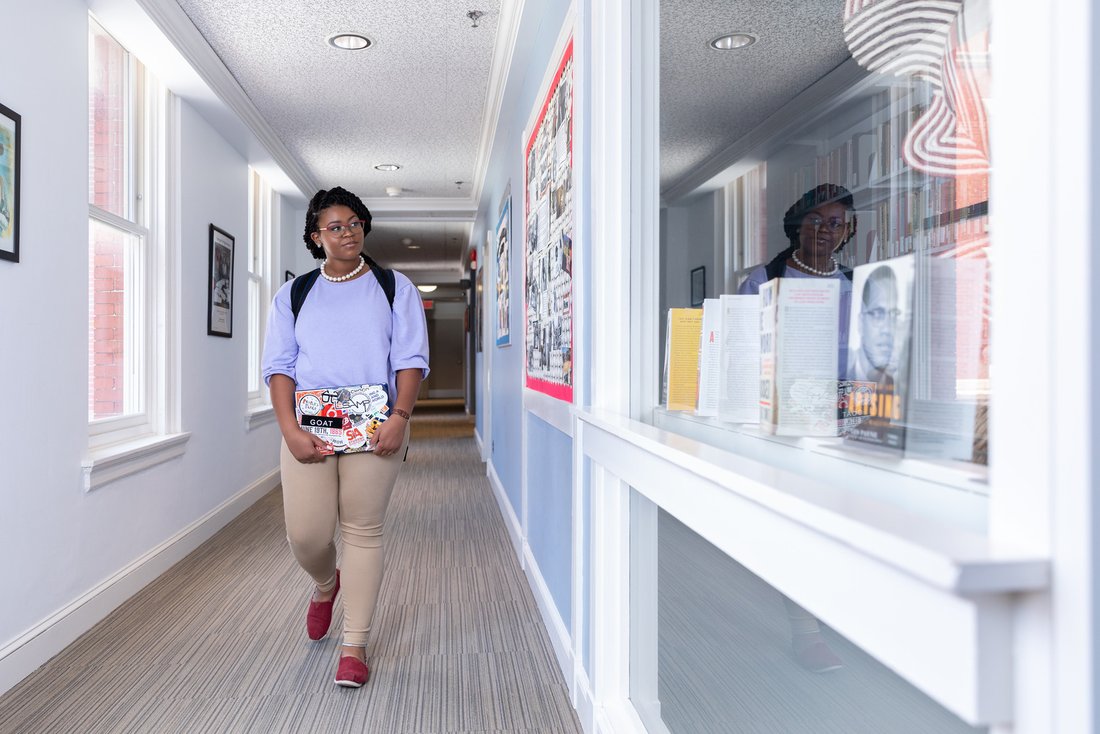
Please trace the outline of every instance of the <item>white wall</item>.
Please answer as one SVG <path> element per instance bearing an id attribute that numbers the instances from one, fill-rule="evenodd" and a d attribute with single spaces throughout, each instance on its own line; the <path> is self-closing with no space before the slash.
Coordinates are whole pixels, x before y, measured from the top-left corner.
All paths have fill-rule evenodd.
<path id="1" fill-rule="evenodd" d="M 71 637 L 153 577 L 154 569 L 141 573 L 141 563 L 188 527 L 260 481 L 272 482 L 277 465 L 277 427 L 273 422 L 246 431 L 247 288 L 248 161 L 187 103 L 181 105 L 182 177 L 181 181 L 180 364 L 183 430 L 193 432 L 183 456 L 83 494 L 80 463 L 86 448 L 88 220 L 87 193 L 87 6 L 79 0 L 28 3 L 4 1 L 3 14 L 12 32 L 0 46 L 0 67 L 21 71 L 0 75 L 0 101 L 23 116 L 21 231 L 21 263 L 0 262 L 0 384 L 8 395 L 0 422 L 0 613 L 0 693 L 43 661 L 67 633 Z M 213 222 L 236 237 L 235 290 L 237 296 L 231 340 L 206 335 L 208 227 Z M 283 200 L 279 247 L 287 270 L 302 247 L 300 202 Z M 238 503 L 204 526 L 208 533 L 244 508 Z M 135 573 L 111 590 L 103 583 L 127 569 Z M 41 642 L 67 620 L 77 619 L 49 643 Z"/>
<path id="2" fill-rule="evenodd" d="M 87 284 L 88 272 L 87 143 L 87 10 L 79 0 L 57 0 L 47 3 L 4 3 L 3 16 L 18 29 L 48 29 L 48 36 L 31 32 L 6 33 L 0 52 L 0 102 L 23 116 L 20 231 L 21 263 L 0 261 L 0 387 L 6 394 L 0 427 L 0 589 L 0 647 L 112 569 L 113 544 L 122 542 L 128 533 L 114 532 L 92 543 L 85 540 L 95 528 L 100 503 L 80 493 L 80 458 L 86 442 L 83 428 L 87 423 Z"/>

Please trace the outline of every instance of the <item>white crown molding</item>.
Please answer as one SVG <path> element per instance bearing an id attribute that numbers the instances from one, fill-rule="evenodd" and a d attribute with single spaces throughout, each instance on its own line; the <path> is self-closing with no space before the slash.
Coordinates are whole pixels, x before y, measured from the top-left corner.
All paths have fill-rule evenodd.
<path id="1" fill-rule="evenodd" d="M 321 187 L 301 162 L 293 155 L 268 124 L 239 84 L 175 0 L 135 0 L 142 9 L 183 56 L 201 78 L 227 107 L 240 118 L 293 183 L 307 197 Z"/>
<path id="2" fill-rule="evenodd" d="M 473 200 L 478 202 L 481 197 L 507 82 L 518 37 L 519 26 L 523 15 L 525 0 L 515 0 L 501 3 L 501 11 L 494 48 L 480 142 L 474 170 Z"/>

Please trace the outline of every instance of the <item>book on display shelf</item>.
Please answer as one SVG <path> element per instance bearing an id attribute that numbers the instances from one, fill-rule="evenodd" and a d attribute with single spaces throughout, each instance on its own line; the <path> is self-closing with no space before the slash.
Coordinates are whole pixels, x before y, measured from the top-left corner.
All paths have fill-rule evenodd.
<path id="1" fill-rule="evenodd" d="M 719 298 L 721 311 L 719 368 L 720 372 L 718 415 L 720 420 L 733 423 L 758 423 L 760 418 L 759 399 L 760 373 L 761 319 L 760 298 L 758 294 L 745 295 L 723 295 Z"/>
<path id="2" fill-rule="evenodd" d="M 909 386 L 914 283 L 914 255 L 858 266 L 853 271 L 853 290 L 849 326 L 847 380 L 841 383 L 838 397 L 842 432 L 851 440 L 900 450 L 905 448 Z"/>
<path id="3" fill-rule="evenodd" d="M 696 414 L 700 416 L 715 417 L 719 415 L 719 407 L 722 385 L 722 374 L 720 364 L 721 350 L 722 316 L 720 299 L 714 298 L 706 298 L 703 303 L 700 339 L 698 391 Z"/>
<path id="4" fill-rule="evenodd" d="M 665 372 L 666 395 L 666 408 L 671 411 L 694 411 L 697 405 L 698 397 L 699 363 L 703 310 L 698 308 L 671 308 L 668 312 L 666 328 Z"/>
<path id="5" fill-rule="evenodd" d="M 768 433 L 791 436 L 837 436 L 837 336 L 839 321 L 840 283 L 834 278 L 791 278 L 774 278 L 760 288 L 761 309 L 759 402 L 761 427 Z"/>

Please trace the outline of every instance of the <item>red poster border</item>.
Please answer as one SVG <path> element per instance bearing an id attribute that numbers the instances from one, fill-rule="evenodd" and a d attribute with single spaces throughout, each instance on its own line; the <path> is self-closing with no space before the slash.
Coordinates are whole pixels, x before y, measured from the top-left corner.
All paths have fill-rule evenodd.
<path id="1" fill-rule="evenodd" d="M 532 377 L 526 373 L 528 367 L 526 350 L 528 322 L 527 317 L 528 308 L 526 283 L 528 250 L 527 235 L 527 223 L 529 214 L 530 198 L 528 188 L 529 176 L 528 164 L 530 152 L 544 119 L 554 92 L 558 87 L 566 66 L 573 56 L 573 38 L 570 37 L 545 98 L 524 150 L 524 215 L 523 222 L 524 242 L 524 266 L 523 270 L 524 284 L 524 367 L 526 387 L 554 398 L 573 403 L 573 384 L 563 385 Z M 571 102 L 570 107 L 570 143 L 569 158 L 571 173 L 573 168 L 573 106 Z M 574 353 L 573 299 L 570 293 L 570 354 Z M 575 358 L 571 370 L 572 382 L 575 382 Z M 576 251 L 576 232 L 574 228 L 574 255 Z M 572 99 L 574 87 L 572 84 L 569 92 Z M 572 278 L 569 284 L 572 291 Z M 576 210 L 574 201 L 574 218 Z"/>

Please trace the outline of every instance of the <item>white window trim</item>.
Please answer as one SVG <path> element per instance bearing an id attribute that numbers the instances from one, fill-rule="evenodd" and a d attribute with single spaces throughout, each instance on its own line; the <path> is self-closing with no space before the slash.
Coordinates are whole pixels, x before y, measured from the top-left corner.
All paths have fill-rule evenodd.
<path id="1" fill-rule="evenodd" d="M 180 326 L 179 322 L 180 224 L 179 217 L 180 101 L 173 93 L 162 89 L 146 74 L 144 101 L 146 120 L 147 154 L 143 151 L 141 175 L 146 183 L 140 219 L 148 226 L 141 226 L 90 205 L 90 216 L 120 229 L 146 237 L 145 249 L 146 299 L 146 413 L 142 415 L 90 422 L 88 448 L 81 462 L 82 488 L 86 492 L 175 458 L 183 454 L 191 433 L 180 430 Z"/>
<path id="2" fill-rule="evenodd" d="M 257 332 L 252 334 L 251 323 L 249 333 L 249 349 L 255 349 L 257 354 L 256 371 L 261 369 L 266 323 L 271 301 L 281 283 L 277 278 L 279 267 L 278 228 L 281 201 L 278 195 L 255 169 L 250 168 L 249 182 L 250 222 L 249 228 L 250 248 L 258 262 L 259 274 L 253 272 L 253 261 L 248 263 L 248 277 L 250 285 L 255 281 L 259 286 L 259 309 L 256 315 Z M 275 421 L 275 414 L 270 402 L 270 394 L 257 374 L 258 390 L 248 390 L 245 430 L 249 431 Z M 253 317 L 250 313 L 250 323 Z"/>

